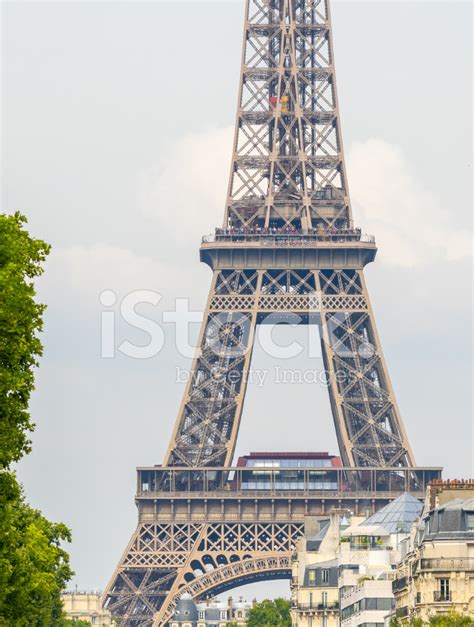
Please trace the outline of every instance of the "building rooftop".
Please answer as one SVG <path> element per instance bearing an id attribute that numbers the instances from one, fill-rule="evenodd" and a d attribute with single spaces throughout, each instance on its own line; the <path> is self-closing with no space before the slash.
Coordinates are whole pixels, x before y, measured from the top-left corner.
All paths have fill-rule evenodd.
<path id="1" fill-rule="evenodd" d="M 326 535 L 328 531 L 329 527 L 329 521 L 323 521 L 321 524 L 321 528 L 317 534 L 313 536 L 308 538 L 306 544 L 306 550 L 309 551 L 315 551 L 313 552 L 319 551 L 320 546 Z"/>
<path id="2" fill-rule="evenodd" d="M 320 562 L 313 564 L 307 566 L 307 569 L 311 570 L 320 569 L 327 569 L 333 567 L 338 568 L 339 563 L 337 559 L 333 559 L 321 562 Z"/>
<path id="3" fill-rule="evenodd" d="M 421 514 L 423 507 L 422 503 L 417 499 L 407 492 L 406 492 L 362 522 L 363 526 L 377 525 L 381 526 L 390 533 L 409 533 L 414 522 L 418 519 Z"/>
<path id="4" fill-rule="evenodd" d="M 460 510 L 470 512 L 474 512 L 474 498 L 466 499 L 462 499 L 456 498 L 437 508 L 438 511 L 451 510 Z"/>
<path id="5" fill-rule="evenodd" d="M 430 540 L 449 540 L 453 539 L 474 540 L 474 499 L 457 499 L 452 500 L 430 512 L 424 519 L 424 539 Z"/>
<path id="6" fill-rule="evenodd" d="M 198 613 L 194 602 L 190 594 L 184 593 L 181 598 L 177 600 L 176 608 L 172 620 L 176 622 L 192 622 L 198 620 Z"/>
<path id="7" fill-rule="evenodd" d="M 304 573 L 304 587 L 337 587 L 338 583 L 338 560 L 336 559 L 326 561 L 306 566 Z M 324 577 L 323 575 L 323 571 L 327 571 Z"/>

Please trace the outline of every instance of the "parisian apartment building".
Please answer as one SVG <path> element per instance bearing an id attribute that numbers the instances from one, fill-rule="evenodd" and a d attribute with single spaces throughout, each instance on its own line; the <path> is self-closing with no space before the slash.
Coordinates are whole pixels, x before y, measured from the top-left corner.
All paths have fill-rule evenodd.
<path id="1" fill-rule="evenodd" d="M 252 603 L 245 601 L 241 598 L 236 601 L 230 596 L 226 601 L 221 601 L 217 599 L 212 599 L 201 602 L 195 602 L 192 598 L 190 594 L 184 593 L 177 602 L 174 613 L 168 627 L 225 627 L 230 623 L 239 627 L 245 627 Z"/>
<path id="2" fill-rule="evenodd" d="M 474 625 L 474 481 L 455 482 L 450 481 L 430 486 L 428 495 L 429 505 L 405 542 L 402 559 L 397 569 L 393 587 L 395 599 L 395 615 L 401 625 L 409 625 L 415 618 L 427 623 L 433 614 L 444 614 L 454 611 L 464 616 L 471 616 Z"/>
<path id="3" fill-rule="evenodd" d="M 474 620 L 474 481 L 440 482 L 428 488 L 425 504 L 408 493 L 403 494 L 376 513 L 367 517 L 354 516 L 349 512 L 333 512 L 326 520 L 308 516 L 305 527 L 305 534 L 296 547 L 292 563 L 292 588 L 291 613 L 293 627 L 383 627 L 395 623 L 409 626 L 416 617 L 428 624 L 431 616 L 455 611 Z"/>

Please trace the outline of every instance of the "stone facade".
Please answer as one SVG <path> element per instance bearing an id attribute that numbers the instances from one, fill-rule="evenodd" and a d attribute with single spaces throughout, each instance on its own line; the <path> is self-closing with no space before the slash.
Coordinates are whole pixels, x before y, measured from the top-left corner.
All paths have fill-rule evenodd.
<path id="1" fill-rule="evenodd" d="M 396 615 L 401 623 L 408 625 L 412 619 L 419 618 L 426 622 L 434 614 L 446 614 L 453 610 L 463 615 L 470 616 L 474 622 L 474 498 L 470 497 L 470 492 L 474 490 L 474 483 L 471 483 L 471 491 L 465 481 L 461 484 L 458 492 L 450 481 L 446 490 L 438 490 L 439 486 L 434 486 L 428 496 L 426 509 L 421 521 L 414 529 L 406 545 L 403 558 L 398 568 L 393 586 L 396 602 Z M 460 495 L 471 498 L 455 498 Z"/>
<path id="2" fill-rule="evenodd" d="M 336 511 L 327 520 L 318 520 L 309 516 L 305 529 L 305 536 L 298 544 L 292 564 L 292 627 L 382 627 L 386 616 L 392 611 L 395 603 L 392 588 L 392 582 L 397 564 L 400 560 L 403 543 L 408 536 L 413 523 L 421 513 L 423 504 L 409 494 L 405 493 L 375 514 L 366 519 Z"/>
<path id="3" fill-rule="evenodd" d="M 73 620 L 78 620 L 87 621 L 94 625 L 101 627 L 106 626 L 114 626 L 118 624 L 113 620 L 110 612 L 102 608 L 102 604 L 101 595 L 95 592 L 81 592 L 76 591 L 63 593 L 61 597 L 63 603 L 64 611 L 67 617 Z"/>

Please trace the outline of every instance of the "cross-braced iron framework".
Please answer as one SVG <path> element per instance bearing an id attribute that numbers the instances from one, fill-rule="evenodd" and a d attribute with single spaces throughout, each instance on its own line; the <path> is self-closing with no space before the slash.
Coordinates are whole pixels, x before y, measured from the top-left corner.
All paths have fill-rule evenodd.
<path id="1" fill-rule="evenodd" d="M 202 465 L 227 466 L 231 464 L 242 411 L 256 325 L 277 320 L 276 315 L 286 316 L 291 322 L 318 322 L 321 330 L 323 359 L 330 376 L 330 396 L 341 453 L 345 464 L 355 466 L 413 466 L 413 459 L 390 384 L 361 270 L 307 269 L 276 268 L 267 270 L 217 270 L 215 274 L 198 353 L 165 463 L 169 465 L 196 466 Z"/>
<path id="2" fill-rule="evenodd" d="M 341 138 L 328 0 L 247 0 L 238 110 L 230 180 L 223 228 L 202 240 L 201 258 L 214 272 L 195 359 L 162 468 L 139 469 L 137 495 L 140 522 L 104 594 L 106 605 L 127 627 L 166 625 L 178 596 L 187 590 L 196 598 L 247 582 L 289 576 L 289 560 L 306 515 L 323 515 L 332 507 L 373 511 L 407 489 L 422 498 L 426 482 L 440 474 L 440 470 L 416 468 L 386 367 L 363 274 L 363 267 L 375 258 L 375 242 L 353 226 Z M 335 487 L 329 492 L 303 474 L 300 492 L 278 486 L 250 493 L 240 478 L 241 469 L 231 467 L 241 418 L 257 324 L 293 322 L 318 324 L 325 367 L 329 374 L 329 395 L 343 465 Z"/>
<path id="3" fill-rule="evenodd" d="M 302 534 L 303 524 L 271 523 L 212 523 L 201 525 L 186 523 L 156 523 L 144 524 L 138 528 L 124 556 L 123 568 L 118 574 L 113 588 L 109 593 L 108 609 L 114 614 L 120 615 L 124 624 L 136 626 L 150 623 L 156 610 L 161 607 L 160 617 L 155 617 L 155 622 L 168 618 L 171 607 L 162 606 L 167 598 L 172 600 L 186 591 L 197 597 L 207 592 L 218 593 L 242 582 L 288 577 L 290 570 L 289 556 L 296 541 Z"/>
<path id="4" fill-rule="evenodd" d="M 320 223 L 338 227 L 351 225 L 352 221 L 345 170 L 339 121 L 329 9 L 329 3 L 323 0 L 250 0 L 247 4 L 239 100 L 232 167 L 224 225 L 252 227 L 269 225 L 275 221 L 306 228 Z"/>

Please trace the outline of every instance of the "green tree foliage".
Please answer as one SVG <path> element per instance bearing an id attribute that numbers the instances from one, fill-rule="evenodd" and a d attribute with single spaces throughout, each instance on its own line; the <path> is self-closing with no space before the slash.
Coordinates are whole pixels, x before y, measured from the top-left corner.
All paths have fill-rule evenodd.
<path id="1" fill-rule="evenodd" d="M 52 625 L 59 625 L 62 615 L 61 591 L 72 576 L 67 553 L 60 546 L 61 541 L 70 541 L 70 533 L 65 525 L 52 523 L 43 517 L 40 512 L 30 507 L 24 500 L 21 489 L 12 473 L 3 472 L 0 476 L 0 484 L 2 491 L 0 514 L 1 537 L 0 542 L 0 625 L 20 627 L 27 626 L 48 627 Z"/>
<path id="2" fill-rule="evenodd" d="M 278 598 L 272 601 L 267 600 L 257 603 L 250 609 L 246 623 L 248 627 L 291 627 L 290 604 L 288 600 L 282 598 Z"/>
<path id="3" fill-rule="evenodd" d="M 431 616 L 428 622 L 423 622 L 422 618 L 416 618 L 408 620 L 402 620 L 398 618 L 391 619 L 390 627 L 422 627 L 435 625 L 441 627 L 470 627 L 474 624 L 471 618 L 452 611 L 446 614 L 439 614 Z"/>
<path id="4" fill-rule="evenodd" d="M 441 614 L 430 617 L 429 625 L 435 625 L 441 627 L 469 627 L 473 625 L 472 619 L 468 616 L 464 616 L 456 612 L 452 611 L 447 614 Z"/>
<path id="5" fill-rule="evenodd" d="M 45 242 L 31 238 L 23 226 L 26 221 L 25 217 L 17 213 L 11 216 L 0 215 L 0 394 L 0 468 L 7 468 L 12 461 L 17 461 L 31 449 L 27 433 L 33 429 L 28 408 L 31 393 L 34 389 L 34 375 L 33 368 L 38 365 L 38 358 L 42 353 L 42 347 L 38 334 L 42 328 L 42 314 L 45 306 L 35 301 L 34 279 L 43 272 L 42 265 L 50 249 Z"/>
<path id="6" fill-rule="evenodd" d="M 60 593 L 72 575 L 67 554 L 61 546 L 62 541 L 70 541 L 70 531 L 65 525 L 50 522 L 26 503 L 22 490 L 9 466 L 30 451 L 29 434 L 33 429 L 28 407 L 31 394 L 34 389 L 34 369 L 43 350 L 38 335 L 42 328 L 42 315 L 45 307 L 35 301 L 34 279 L 42 273 L 42 265 L 50 249 L 45 242 L 31 238 L 24 226 L 26 219 L 17 213 L 11 216 L 0 215 L 0 627 L 61 627 L 66 619 L 63 615 Z"/>

